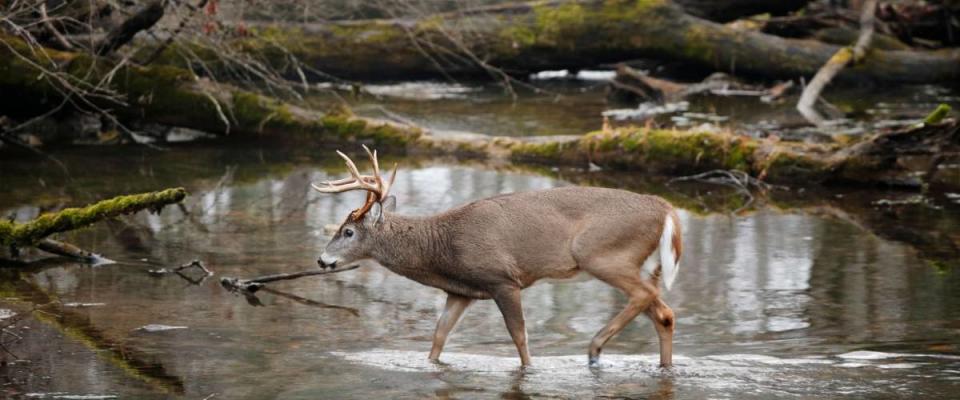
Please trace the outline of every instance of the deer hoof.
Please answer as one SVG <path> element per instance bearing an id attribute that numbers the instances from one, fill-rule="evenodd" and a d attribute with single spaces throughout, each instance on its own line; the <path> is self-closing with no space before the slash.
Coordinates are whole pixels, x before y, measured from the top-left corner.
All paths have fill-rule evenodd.
<path id="1" fill-rule="evenodd" d="M 591 356 L 593 357 L 589 357 L 588 364 L 590 368 L 596 368 L 600 366 L 599 361 L 599 356 Z"/>

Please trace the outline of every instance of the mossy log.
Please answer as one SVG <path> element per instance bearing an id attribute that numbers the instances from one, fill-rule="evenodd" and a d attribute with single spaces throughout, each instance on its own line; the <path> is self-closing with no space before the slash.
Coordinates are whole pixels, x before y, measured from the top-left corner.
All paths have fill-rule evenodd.
<path id="1" fill-rule="evenodd" d="M 82 228 L 103 220 L 137 212 L 145 209 L 158 211 L 166 205 L 177 203 L 185 198 L 186 192 L 182 187 L 160 191 L 133 195 L 120 196 L 99 202 L 83 208 L 68 208 L 55 213 L 44 214 L 29 222 L 19 223 L 8 221 L 0 221 L 0 245 L 16 247 L 39 245 L 43 239 L 52 234 Z"/>
<path id="2" fill-rule="evenodd" d="M 31 48 L 18 38 L 0 35 L 0 40 L 7 45 L 0 48 L 0 107 L 10 116 L 31 117 L 45 112 L 64 98 L 65 89 L 57 81 L 40 72 L 36 65 L 50 67 L 50 62 L 57 63 L 66 74 L 92 85 L 105 81 L 105 89 L 117 94 L 124 105 L 91 98 L 98 106 L 111 111 L 123 122 L 150 123 L 189 128 L 212 133 L 239 136 L 298 137 L 313 141 L 341 141 L 362 138 L 377 143 L 390 144 L 420 133 L 417 129 L 404 129 L 388 122 L 358 118 L 339 110 L 327 113 L 305 109 L 226 84 L 222 84 L 199 78 L 188 70 L 168 65 L 139 66 L 126 63 L 119 67 L 112 60 L 83 53 L 66 52 L 41 48 Z"/>
<path id="3" fill-rule="evenodd" d="M 729 73 L 787 79 L 813 75 L 841 46 L 810 40 L 788 39 L 754 31 L 738 29 L 694 17 L 667 0 L 593 0 L 589 1 L 561 1 L 509 4 L 455 13 L 439 14 L 416 19 L 355 21 L 335 23 L 265 26 L 256 28 L 252 37 L 238 39 L 238 45 L 271 59 L 284 60 L 284 54 L 275 44 L 283 45 L 312 67 L 339 77 L 362 79 L 389 79 L 446 74 L 487 75 L 486 66 L 493 65 L 515 75 L 553 69 L 578 69 L 643 57 L 671 59 Z M 960 79 L 960 50 L 936 51 L 895 51 L 873 50 L 858 65 L 841 74 L 840 79 L 853 77 L 879 81 L 913 83 L 951 82 Z"/>
<path id="4" fill-rule="evenodd" d="M 639 127 L 626 127 L 595 132 L 580 136 L 536 138 L 478 137 L 473 136 L 461 138 L 424 136 L 415 141 L 415 149 L 421 151 L 452 152 L 467 156 L 508 159 L 515 162 L 583 166 L 589 163 L 612 169 L 646 171 L 668 175 L 688 175 L 717 169 L 742 171 L 770 182 L 798 186 L 834 182 L 852 182 L 867 185 L 889 185 L 920 188 L 929 185 L 960 188 L 960 182 L 938 176 L 939 166 L 960 153 L 960 124 L 953 119 L 909 129 L 878 133 L 844 143 L 812 144 L 753 138 L 725 132 L 664 130 Z"/>

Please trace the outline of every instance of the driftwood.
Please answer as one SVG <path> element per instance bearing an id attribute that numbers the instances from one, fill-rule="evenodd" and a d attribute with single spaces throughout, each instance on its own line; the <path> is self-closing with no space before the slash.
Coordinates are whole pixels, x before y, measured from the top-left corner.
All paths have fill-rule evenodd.
<path id="1" fill-rule="evenodd" d="M 230 290 L 235 291 L 244 291 L 253 293 L 263 288 L 266 283 L 274 282 L 284 280 L 290 280 L 310 276 L 323 275 L 343 272 L 355 269 L 360 265 L 356 265 L 345 268 L 326 270 L 311 270 L 294 273 L 278 274 L 269 275 L 248 279 L 244 279 L 228 277 L 221 278 L 221 285 Z"/>
<path id="2" fill-rule="evenodd" d="M 608 92 L 608 100 L 632 102 L 638 101 L 671 102 L 691 96 L 703 94 L 722 96 L 753 96 L 769 102 L 779 98 L 785 94 L 793 85 L 792 81 L 780 82 L 768 88 L 741 83 L 732 77 L 722 73 L 716 73 L 709 76 L 699 83 L 680 83 L 654 77 L 632 68 L 624 64 L 618 64 L 615 77 L 611 80 Z"/>
<path id="3" fill-rule="evenodd" d="M 47 238 L 40 240 L 36 245 L 37 248 L 45 252 L 65 257 L 73 258 L 81 261 L 93 264 L 99 264 L 112 263 L 113 261 L 105 258 L 100 255 L 80 248 L 72 244 Z"/>
<path id="4" fill-rule="evenodd" d="M 824 88 L 848 65 L 858 63 L 863 60 L 871 44 L 875 29 L 874 25 L 877 0 L 866 0 L 862 6 L 863 8 L 860 20 L 860 34 L 855 44 L 850 48 L 840 48 L 816 74 L 805 88 L 797 104 L 797 110 L 811 123 L 818 126 L 823 126 L 827 121 L 815 108 L 815 104 Z"/>

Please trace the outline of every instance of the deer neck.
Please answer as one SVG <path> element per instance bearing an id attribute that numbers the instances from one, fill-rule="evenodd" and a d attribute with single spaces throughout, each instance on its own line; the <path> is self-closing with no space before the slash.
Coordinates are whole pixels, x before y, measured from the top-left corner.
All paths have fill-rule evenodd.
<path id="1" fill-rule="evenodd" d="M 394 272 L 416 280 L 432 274 L 436 265 L 444 262 L 449 251 L 444 250 L 449 247 L 449 238 L 443 225 L 436 217 L 423 217 L 403 216 L 395 214 L 387 214 L 372 257 L 380 264 Z"/>

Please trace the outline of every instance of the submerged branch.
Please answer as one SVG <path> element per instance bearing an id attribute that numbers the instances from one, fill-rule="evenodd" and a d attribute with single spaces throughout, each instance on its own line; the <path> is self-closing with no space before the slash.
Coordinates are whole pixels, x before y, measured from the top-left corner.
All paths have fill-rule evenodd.
<path id="1" fill-rule="evenodd" d="M 227 277 L 221 278 L 221 285 L 230 290 L 240 290 L 250 292 L 255 292 L 264 287 L 264 284 L 282 280 L 290 280 L 308 276 L 322 275 L 343 272 L 355 269 L 360 265 L 355 265 L 347 268 L 332 270 L 312 270 L 293 273 L 268 275 L 250 279 L 243 279 Z"/>
<path id="2" fill-rule="evenodd" d="M 39 249 L 52 254 L 72 258 L 94 264 L 113 263 L 113 261 L 107 259 L 97 254 L 80 248 L 72 244 L 47 238 L 39 241 L 36 246 Z"/>

